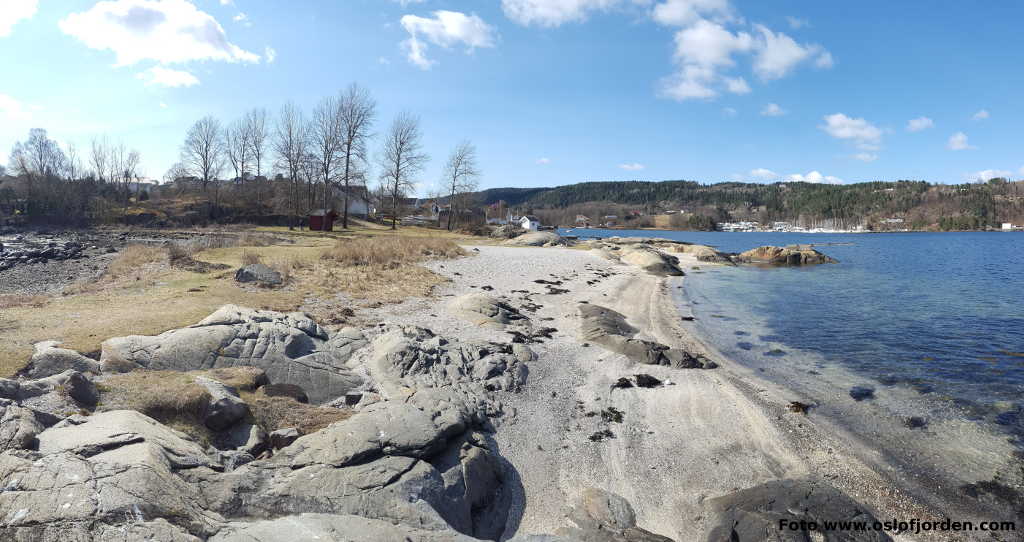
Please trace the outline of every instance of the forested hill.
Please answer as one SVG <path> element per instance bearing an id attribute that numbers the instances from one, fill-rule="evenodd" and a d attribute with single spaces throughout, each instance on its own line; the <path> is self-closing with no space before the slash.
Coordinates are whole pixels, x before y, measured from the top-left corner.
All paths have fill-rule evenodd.
<path id="1" fill-rule="evenodd" d="M 669 211 L 682 211 L 718 222 L 748 220 L 764 222 L 785 221 L 810 225 L 832 224 L 839 227 L 870 226 L 885 229 L 885 225 L 900 224 L 900 228 L 923 229 L 978 229 L 998 226 L 1003 222 L 1024 223 L 1024 182 L 1008 182 L 1003 179 L 994 179 L 986 183 L 951 185 L 931 184 L 921 181 L 873 182 L 842 185 L 803 183 L 785 183 L 763 184 L 730 182 L 706 185 L 689 181 L 642 182 L 589 182 L 549 188 L 500 188 L 481 191 L 477 196 L 487 205 L 504 204 L 519 211 L 544 215 L 548 222 L 571 223 L 577 214 L 595 216 L 636 214 L 655 215 Z"/>

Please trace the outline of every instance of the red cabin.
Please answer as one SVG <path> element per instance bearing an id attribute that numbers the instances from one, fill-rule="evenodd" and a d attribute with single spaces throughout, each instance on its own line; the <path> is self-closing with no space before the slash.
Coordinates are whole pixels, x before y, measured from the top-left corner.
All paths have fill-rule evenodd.
<path id="1" fill-rule="evenodd" d="M 334 221 L 339 216 L 334 210 L 326 211 L 321 209 L 310 212 L 308 219 L 308 226 L 310 231 L 333 231 L 333 225 Z"/>

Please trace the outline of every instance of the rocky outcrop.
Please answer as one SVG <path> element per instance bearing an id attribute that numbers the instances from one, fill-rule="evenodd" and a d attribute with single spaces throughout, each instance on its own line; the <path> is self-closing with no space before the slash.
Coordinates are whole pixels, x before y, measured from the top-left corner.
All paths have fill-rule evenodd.
<path id="1" fill-rule="evenodd" d="M 80 406 L 94 406 L 98 402 L 99 394 L 94 383 L 81 373 L 74 370 L 68 370 L 58 374 L 32 380 L 20 380 L 0 379 L 0 398 L 14 400 L 44 411 L 55 414 L 59 412 L 74 411 Z"/>
<path id="2" fill-rule="evenodd" d="M 453 299 L 450 306 L 455 313 L 466 320 L 476 325 L 491 325 L 502 326 L 510 324 L 528 322 L 527 318 L 516 309 L 502 300 L 482 294 L 475 294 L 471 293 Z"/>
<path id="3" fill-rule="evenodd" d="M 882 531 L 849 531 L 816 529 L 814 539 L 809 530 L 805 528 L 780 528 L 780 521 L 823 525 L 825 521 L 843 522 L 850 521 L 873 523 L 876 519 L 866 508 L 825 482 L 811 479 L 790 479 L 771 481 L 767 483 L 710 500 L 708 504 L 711 514 L 709 524 L 713 526 L 705 537 L 706 542 L 760 542 L 766 540 L 791 541 L 822 540 L 826 542 L 852 541 L 865 542 L 886 542 L 892 539 Z"/>
<path id="4" fill-rule="evenodd" d="M 736 261 L 747 263 L 778 265 L 790 265 L 794 266 L 833 263 L 838 263 L 838 261 L 814 249 L 809 245 L 790 245 L 785 247 L 769 246 L 763 246 L 743 252 L 735 256 Z"/>
<path id="5" fill-rule="evenodd" d="M 506 224 L 498 227 L 491 231 L 491 238 L 504 239 L 512 239 L 526 233 L 526 230 L 514 224 Z"/>
<path id="6" fill-rule="evenodd" d="M 283 279 L 280 273 L 266 265 L 262 264 L 249 264 L 237 270 L 235 274 L 235 281 L 245 283 L 254 283 L 263 287 L 273 287 L 283 284 Z"/>
<path id="7" fill-rule="evenodd" d="M 578 312 L 580 319 L 580 341 L 598 344 L 614 352 L 624 355 L 636 363 L 671 366 L 675 368 L 716 368 L 717 364 L 700 355 L 695 356 L 680 349 L 674 349 L 660 343 L 634 338 L 638 331 L 627 323 L 623 315 L 611 309 L 588 303 L 579 305 Z"/>
<path id="8" fill-rule="evenodd" d="M 53 425 L 59 421 L 57 417 L 19 405 L 13 401 L 5 399 L 0 399 L 0 452 L 8 450 L 31 449 L 35 447 L 37 435 L 47 427 Z"/>
<path id="9" fill-rule="evenodd" d="M 239 398 L 236 390 L 217 381 L 203 377 L 197 377 L 195 381 L 205 388 L 210 397 L 209 403 L 205 411 L 204 424 L 213 431 L 220 431 L 227 429 L 246 416 L 249 412 L 248 405 Z"/>
<path id="10" fill-rule="evenodd" d="M 103 342 L 100 361 L 105 371 L 123 371 L 138 368 L 184 371 L 224 367 L 251 366 L 263 369 L 272 383 L 297 384 L 307 393 L 311 402 L 319 403 L 333 399 L 359 387 L 364 380 L 346 365 L 353 353 L 368 343 L 360 331 L 350 328 L 343 329 L 331 336 L 307 315 L 300 313 L 283 313 L 226 305 L 195 325 L 154 336 L 130 336 L 110 339 Z"/>
<path id="11" fill-rule="evenodd" d="M 539 231 L 537 232 L 529 232 L 518 236 L 505 242 L 506 245 L 525 246 L 551 246 L 564 245 L 567 241 L 556 233 L 549 231 Z"/>
<path id="12" fill-rule="evenodd" d="M 642 244 L 633 245 L 624 245 L 619 252 L 620 261 L 636 266 L 651 274 L 662 276 L 680 276 L 685 275 L 678 265 L 679 259 L 650 246 Z"/>
<path id="13" fill-rule="evenodd" d="M 83 373 L 100 374 L 100 364 L 95 360 L 89 358 L 73 350 L 56 347 L 59 341 L 44 341 L 34 344 L 34 352 L 28 365 L 17 374 L 20 376 L 31 379 L 46 377 L 72 370 Z"/>
<path id="14" fill-rule="evenodd" d="M 655 534 L 638 527 L 634 511 L 630 503 L 618 495 L 594 488 L 588 488 L 583 491 L 578 502 L 569 514 L 569 518 L 576 526 L 557 530 L 556 534 L 575 540 L 594 542 L 674 542 L 669 538 Z"/>

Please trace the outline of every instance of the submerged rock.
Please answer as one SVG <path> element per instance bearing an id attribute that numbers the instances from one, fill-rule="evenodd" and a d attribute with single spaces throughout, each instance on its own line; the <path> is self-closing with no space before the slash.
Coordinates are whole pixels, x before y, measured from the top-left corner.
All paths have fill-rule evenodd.
<path id="1" fill-rule="evenodd" d="M 875 389 L 870 387 L 864 386 L 853 386 L 849 391 L 850 397 L 857 401 L 862 401 L 868 399 L 874 398 Z"/>

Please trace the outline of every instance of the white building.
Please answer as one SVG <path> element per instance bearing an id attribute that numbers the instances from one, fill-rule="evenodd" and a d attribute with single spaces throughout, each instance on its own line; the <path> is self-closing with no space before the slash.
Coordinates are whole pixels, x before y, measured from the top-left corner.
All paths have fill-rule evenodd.
<path id="1" fill-rule="evenodd" d="M 1013 230 L 1014 228 L 1013 224 L 1011 223 L 1002 223 L 1002 225 L 1001 229 L 1004 230 Z"/>
<path id="2" fill-rule="evenodd" d="M 522 228 L 529 231 L 537 231 L 540 226 L 540 222 L 538 218 L 532 215 L 525 215 L 520 218 L 519 223 Z"/>

